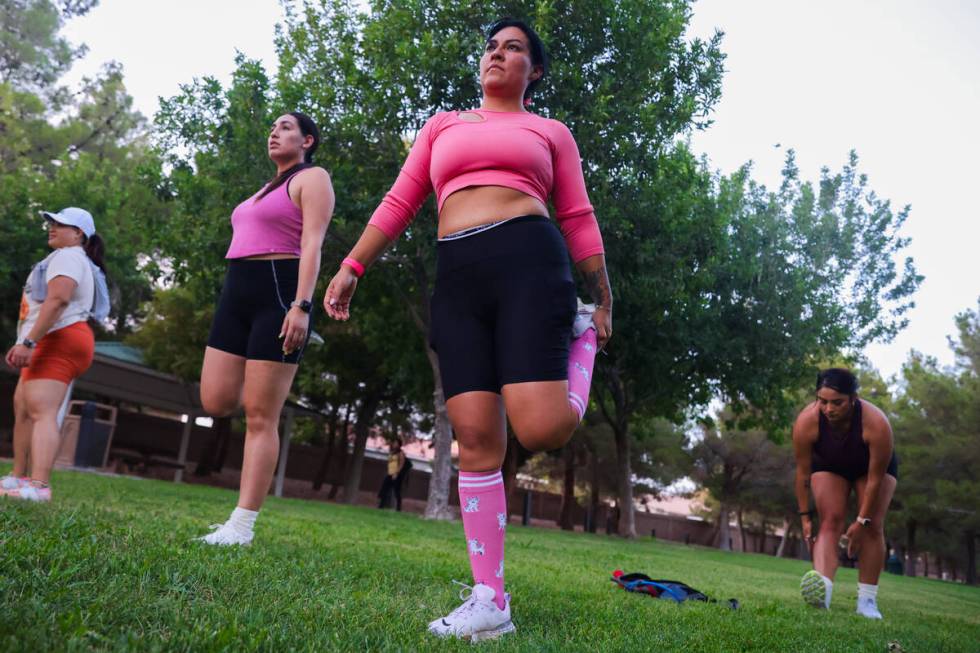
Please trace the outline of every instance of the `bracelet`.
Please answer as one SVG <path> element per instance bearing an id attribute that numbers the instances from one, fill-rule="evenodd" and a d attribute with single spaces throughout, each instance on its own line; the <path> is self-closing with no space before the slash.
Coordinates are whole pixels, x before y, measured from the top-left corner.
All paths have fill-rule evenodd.
<path id="1" fill-rule="evenodd" d="M 799 511 L 798 514 L 800 516 L 810 516 L 812 517 L 814 513 L 814 510 L 809 510 L 805 511 Z"/>
<path id="2" fill-rule="evenodd" d="M 342 260 L 342 265 L 346 265 L 350 267 L 356 276 L 359 278 L 363 276 L 365 272 L 365 266 L 355 259 L 349 256 Z"/>

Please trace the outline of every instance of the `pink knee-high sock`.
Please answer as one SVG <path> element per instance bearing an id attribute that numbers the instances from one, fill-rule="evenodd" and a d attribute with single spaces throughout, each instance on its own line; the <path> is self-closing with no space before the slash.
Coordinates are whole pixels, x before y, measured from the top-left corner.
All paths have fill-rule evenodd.
<path id="1" fill-rule="evenodd" d="M 459 492 L 462 518 L 474 582 L 487 585 L 495 590 L 495 602 L 500 609 L 505 607 L 504 584 L 504 543 L 507 518 L 506 499 L 502 475 L 499 470 L 492 472 L 459 472 Z"/>
<path id="2" fill-rule="evenodd" d="M 568 375 L 569 403 L 578 415 L 580 420 L 584 417 L 589 401 L 589 395 L 597 347 L 597 334 L 593 328 L 588 328 L 581 336 L 573 339 L 570 346 L 568 364 Z"/>

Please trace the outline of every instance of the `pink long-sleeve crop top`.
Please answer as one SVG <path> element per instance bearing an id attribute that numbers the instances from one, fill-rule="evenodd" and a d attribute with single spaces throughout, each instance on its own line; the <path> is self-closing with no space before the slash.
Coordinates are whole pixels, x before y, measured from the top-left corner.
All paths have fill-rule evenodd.
<path id="1" fill-rule="evenodd" d="M 232 259 L 275 253 L 301 255 L 301 247 L 303 220 L 302 210 L 294 204 L 288 193 L 288 188 L 291 178 L 260 199 L 256 199 L 265 186 L 236 207 L 231 216 L 233 235 L 225 258 Z"/>
<path id="2" fill-rule="evenodd" d="M 453 192 L 467 187 L 492 185 L 515 189 L 546 203 L 552 199 L 558 224 L 574 261 L 578 262 L 590 256 L 605 253 L 595 215 L 586 192 L 580 156 L 573 137 L 564 123 L 525 112 L 503 112 L 473 110 L 464 112 L 440 112 L 431 117 L 421 129 L 395 182 L 374 213 L 369 222 L 394 241 L 408 227 L 428 195 L 435 189 L 439 210 Z M 465 114 L 474 114 L 482 120 L 464 119 Z"/>

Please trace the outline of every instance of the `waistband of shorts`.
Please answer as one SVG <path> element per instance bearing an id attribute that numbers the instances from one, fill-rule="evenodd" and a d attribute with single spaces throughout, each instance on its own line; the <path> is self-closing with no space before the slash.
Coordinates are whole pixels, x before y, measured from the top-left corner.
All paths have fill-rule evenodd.
<path id="1" fill-rule="evenodd" d="M 524 215 L 505 220 L 494 226 L 465 237 L 437 241 L 437 277 L 442 277 L 456 270 L 493 259 L 512 259 L 523 264 L 538 262 L 544 265 L 568 263 L 567 247 L 557 226 L 549 217 L 538 215 Z"/>
<path id="2" fill-rule="evenodd" d="M 228 268 L 251 269 L 268 269 L 272 267 L 279 269 L 288 269 L 294 267 L 298 269 L 300 258 L 282 258 L 280 259 L 227 259 Z"/>

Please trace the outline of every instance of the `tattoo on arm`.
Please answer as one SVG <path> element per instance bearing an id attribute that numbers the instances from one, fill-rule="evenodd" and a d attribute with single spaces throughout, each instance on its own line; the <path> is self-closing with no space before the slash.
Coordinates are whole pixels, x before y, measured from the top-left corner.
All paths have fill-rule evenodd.
<path id="1" fill-rule="evenodd" d="M 595 270 L 584 272 L 583 275 L 587 291 L 594 303 L 598 306 L 610 307 L 612 302 L 612 298 L 607 274 L 604 265 Z"/>

